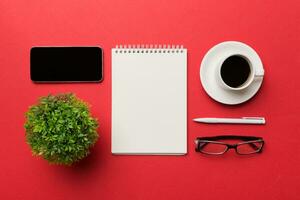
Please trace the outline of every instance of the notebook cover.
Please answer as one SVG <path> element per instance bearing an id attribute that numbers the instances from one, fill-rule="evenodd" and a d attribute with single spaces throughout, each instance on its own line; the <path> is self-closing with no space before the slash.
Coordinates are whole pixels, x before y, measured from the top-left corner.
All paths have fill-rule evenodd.
<path id="1" fill-rule="evenodd" d="M 187 49 L 176 47 L 170 48 L 135 48 L 112 48 L 112 154 L 173 154 L 175 155 L 187 153 Z"/>

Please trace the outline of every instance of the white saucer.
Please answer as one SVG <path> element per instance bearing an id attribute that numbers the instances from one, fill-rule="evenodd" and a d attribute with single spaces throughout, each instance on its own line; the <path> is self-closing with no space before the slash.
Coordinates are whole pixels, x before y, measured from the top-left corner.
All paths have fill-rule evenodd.
<path id="1" fill-rule="evenodd" d="M 218 65 L 222 59 L 234 54 L 239 54 L 244 55 L 251 61 L 253 65 L 263 70 L 263 66 L 260 58 L 253 48 L 243 43 L 234 41 L 226 41 L 218 44 L 209 50 L 204 57 L 201 64 L 200 69 L 200 79 L 203 87 L 209 96 L 220 103 L 232 105 L 243 103 L 251 98 L 256 94 L 259 89 L 261 85 L 263 80 L 263 76 L 255 79 L 254 82 L 245 89 L 241 91 L 234 91 L 225 89 L 217 82 L 216 77 L 216 72 Z"/>

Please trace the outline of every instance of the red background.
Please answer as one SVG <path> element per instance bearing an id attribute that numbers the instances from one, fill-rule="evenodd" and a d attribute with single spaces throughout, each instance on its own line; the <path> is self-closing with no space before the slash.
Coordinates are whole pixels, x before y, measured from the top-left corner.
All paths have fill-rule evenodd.
<path id="1" fill-rule="evenodd" d="M 299 82 L 300 64 L 300 8 L 298 0 L 229 0 L 225 1 L 215 0 L 141 0 L 137 1 L 111 0 L 0 0 L 0 78 L 1 104 L 0 127 L 1 132 L 0 145 L 0 199 L 56 199 L 192 199 L 290 199 L 299 199 L 300 177 L 300 132 L 299 126 L 300 104 Z M 112 156 L 111 151 L 111 60 L 110 49 L 117 44 L 182 44 L 188 48 L 188 156 Z M 30 148 L 25 142 L 23 125 L 25 120 L 24 115 L 29 105 L 34 104 L 39 96 L 62 92 L 73 92 L 92 105 L 92 113 L 100 122 L 100 138 L 89 157 L 72 167 L 54 166 L 41 159 L 31 156 Z M 225 40 L 236 40 L 244 42 L 256 49 L 264 64 L 266 74 L 262 88 L 252 100 L 239 106 L 227 106 L 219 104 L 207 96 L 200 83 L 199 76 L 199 65 L 205 53 L 214 45 Z M 104 81 L 99 84 L 33 84 L 29 76 L 29 57 L 30 47 L 39 45 L 101 45 L 104 49 Z M 247 157 L 238 156 L 231 152 L 221 157 L 208 157 L 195 153 L 193 141 L 195 137 L 230 133 L 263 136 L 266 142 L 264 154 Z M 205 125 L 192 122 L 192 118 L 201 116 L 265 116 L 268 123 L 264 126 Z"/>

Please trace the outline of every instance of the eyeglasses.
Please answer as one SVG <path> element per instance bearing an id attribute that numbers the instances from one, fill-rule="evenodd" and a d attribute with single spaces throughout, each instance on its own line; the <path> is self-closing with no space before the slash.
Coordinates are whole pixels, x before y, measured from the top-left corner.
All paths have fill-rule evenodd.
<path id="1" fill-rule="evenodd" d="M 262 137 L 247 136 L 225 135 L 221 135 L 223 136 L 205 137 L 199 137 L 195 139 L 196 146 L 195 150 L 202 153 L 212 155 L 221 155 L 227 152 L 231 148 L 235 149 L 236 153 L 240 155 L 247 155 L 257 153 L 261 153 L 264 145 L 264 141 Z M 243 142 L 236 143 L 234 144 L 226 143 L 218 140 L 240 140 Z"/>

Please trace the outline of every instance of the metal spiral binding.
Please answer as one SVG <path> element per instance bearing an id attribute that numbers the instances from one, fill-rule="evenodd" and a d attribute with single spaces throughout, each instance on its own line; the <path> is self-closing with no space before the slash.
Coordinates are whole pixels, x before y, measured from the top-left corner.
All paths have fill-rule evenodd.
<path id="1" fill-rule="evenodd" d="M 158 44 L 138 44 L 136 45 L 116 45 L 115 49 L 115 53 L 183 53 L 184 51 L 183 45 L 178 45 L 162 44 L 164 45 Z"/>

